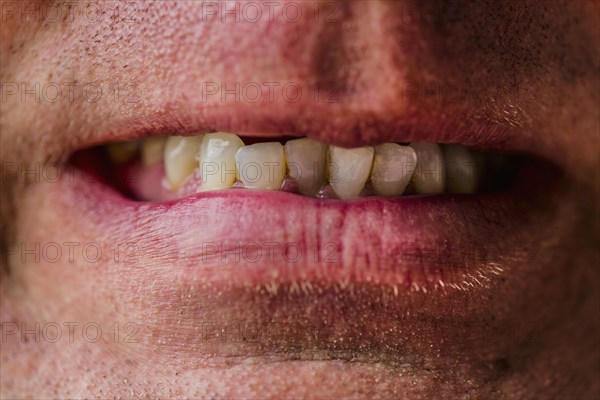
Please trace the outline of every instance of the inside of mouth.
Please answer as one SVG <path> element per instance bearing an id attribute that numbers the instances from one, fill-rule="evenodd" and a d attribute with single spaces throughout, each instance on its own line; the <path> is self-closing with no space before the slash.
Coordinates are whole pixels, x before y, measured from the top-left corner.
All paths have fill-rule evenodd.
<path id="1" fill-rule="evenodd" d="M 183 198 L 196 193 L 218 190 L 251 190 L 255 189 L 283 191 L 321 199 L 350 199 L 376 196 L 391 197 L 440 194 L 445 193 L 468 195 L 506 191 L 512 186 L 529 158 L 523 156 L 482 151 L 453 144 L 421 143 L 384 143 L 379 145 L 348 149 L 323 144 L 308 138 L 288 137 L 239 137 L 231 133 L 217 132 L 198 136 L 156 136 L 140 140 L 107 144 L 80 151 L 73 155 L 71 162 L 117 190 L 125 197 L 138 201 L 165 201 Z"/>

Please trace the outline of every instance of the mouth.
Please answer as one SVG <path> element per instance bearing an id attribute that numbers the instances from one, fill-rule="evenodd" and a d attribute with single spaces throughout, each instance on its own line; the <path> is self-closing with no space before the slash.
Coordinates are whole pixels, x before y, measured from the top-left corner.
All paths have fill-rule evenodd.
<path id="1" fill-rule="evenodd" d="M 450 193 L 457 194 L 468 194 L 498 192 L 503 190 L 514 181 L 515 175 L 523 165 L 524 157 L 496 153 L 473 151 L 461 145 L 440 145 L 433 143 L 413 143 L 407 144 L 391 143 L 355 148 L 344 148 L 319 142 L 307 137 L 301 138 L 288 137 L 278 138 L 245 137 L 243 141 L 236 133 L 216 132 L 194 136 L 155 136 L 136 141 L 114 143 L 75 155 L 77 159 L 94 159 L 96 168 L 92 173 L 106 182 L 110 182 L 133 200 L 146 201 L 165 201 L 184 198 L 194 194 L 220 190 L 241 189 L 288 192 L 314 198 L 350 200 L 375 196 L 388 197 Z"/>
<path id="2" fill-rule="evenodd" d="M 527 249 L 537 221 L 553 210 L 544 193 L 561 183 L 562 169 L 540 156 L 522 151 L 520 140 L 509 141 L 493 128 L 452 135 L 420 135 L 416 129 L 401 137 L 343 142 L 336 135 L 284 134 L 280 124 L 262 134 L 257 129 L 193 129 L 171 130 L 143 128 L 117 135 L 109 134 L 78 146 L 67 161 L 76 172 L 43 189 L 44 201 L 70 213 L 65 235 L 97 243 L 101 237 L 102 268 L 97 278 L 110 280 L 119 303 L 130 304 L 134 292 L 142 314 L 148 317 L 146 345 L 153 345 L 158 355 L 196 356 L 200 359 L 262 356 L 278 359 L 361 361 L 432 368 L 450 361 L 474 357 L 465 346 L 489 346 L 488 326 L 469 342 L 463 338 L 474 333 L 469 324 L 486 321 L 490 309 L 511 301 L 528 271 L 514 266 L 533 262 Z M 237 330 L 239 321 L 255 334 L 250 341 L 217 332 Z M 510 344 L 506 338 L 493 338 L 503 343 L 484 357 L 492 363 Z M 497 311 L 497 322 L 512 316 Z"/>
<path id="3" fill-rule="evenodd" d="M 141 248 L 177 237 L 177 248 L 191 249 L 184 258 L 174 257 L 162 259 L 206 283 L 229 288 L 293 285 L 297 290 L 301 281 L 342 285 L 366 283 L 385 286 L 395 294 L 414 290 L 424 292 L 489 288 L 506 273 L 497 261 L 506 255 L 497 238 L 507 235 L 520 215 L 534 207 L 536 198 L 543 202 L 542 192 L 559 180 L 560 172 L 554 165 L 533 156 L 496 151 L 497 144 L 470 146 L 421 142 L 391 142 L 349 148 L 321 142 L 309 137 L 265 135 L 255 136 L 218 131 L 204 133 L 167 136 L 145 136 L 133 140 L 112 142 L 76 151 L 69 162 L 89 178 L 76 180 L 78 194 L 71 199 L 75 207 L 96 207 L 105 218 L 95 223 L 105 226 L 119 220 L 122 212 L 133 218 L 118 229 L 135 237 L 151 237 Z"/>

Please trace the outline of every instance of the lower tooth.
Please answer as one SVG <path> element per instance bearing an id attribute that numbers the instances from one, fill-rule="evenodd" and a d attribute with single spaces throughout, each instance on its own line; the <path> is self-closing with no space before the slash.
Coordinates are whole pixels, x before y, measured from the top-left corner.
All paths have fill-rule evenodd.
<path id="1" fill-rule="evenodd" d="M 244 146 L 243 141 L 236 135 L 232 133 L 220 132 L 205 135 L 200 146 L 200 152 L 199 156 L 200 162 L 200 178 L 202 191 L 225 189 L 232 187 L 236 180 L 236 162 L 235 155 L 238 149 Z"/>
<path id="2" fill-rule="evenodd" d="M 187 137 L 177 136 L 170 136 L 165 143 L 164 156 L 164 161 L 165 175 L 170 185 L 172 190 L 176 189 L 191 175 L 198 165 L 198 154 L 202 136 L 191 136 Z"/>
<path id="3" fill-rule="evenodd" d="M 283 146 L 279 143 L 275 142 L 269 142 L 267 143 L 259 143 L 239 148 L 236 153 L 235 157 L 237 165 L 237 173 L 238 179 L 244 187 L 254 189 L 279 190 L 281 187 L 286 174 L 286 166 Z"/>
<path id="4" fill-rule="evenodd" d="M 329 146 L 329 180 L 330 184 L 337 196 L 341 199 L 349 199 L 358 197 L 369 177 L 372 165 L 374 153 L 374 149 L 370 146 L 350 149 L 342 148 L 334 146 Z"/>
<path id="5" fill-rule="evenodd" d="M 315 195 L 319 191 L 326 181 L 326 167 L 327 145 L 308 138 L 301 138 L 286 142 L 285 147 L 285 153 L 289 174 L 294 180 L 298 186 L 299 193 L 309 196 Z"/>
<path id="6" fill-rule="evenodd" d="M 477 167 L 475 158 L 471 152 L 463 146 L 455 145 L 449 145 L 445 148 L 446 186 L 448 191 L 454 193 L 472 194 L 476 191 L 479 169 Z"/>
<path id="7" fill-rule="evenodd" d="M 432 143 L 418 143 L 414 142 L 409 145 L 415 150 L 417 157 L 417 165 L 413 176 L 413 180 L 416 191 L 421 194 L 430 194 L 441 193 L 444 191 L 445 177 L 445 170 L 444 159 L 439 145 Z"/>
<path id="8" fill-rule="evenodd" d="M 403 193 L 416 167 L 417 157 L 414 149 L 408 146 L 404 146 L 394 143 L 385 143 L 375 147 L 375 153 L 371 175 L 371 182 L 374 190 L 378 195 L 387 196 L 398 196 Z"/>

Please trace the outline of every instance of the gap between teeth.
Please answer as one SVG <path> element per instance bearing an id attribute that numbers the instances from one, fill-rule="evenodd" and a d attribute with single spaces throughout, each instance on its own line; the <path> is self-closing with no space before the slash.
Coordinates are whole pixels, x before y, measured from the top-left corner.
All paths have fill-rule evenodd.
<path id="1" fill-rule="evenodd" d="M 368 192 L 382 196 L 400 196 L 408 191 L 420 194 L 433 194 L 448 191 L 455 193 L 475 193 L 480 170 L 471 151 L 462 146 L 427 143 L 412 143 L 405 145 L 390 143 L 348 149 L 321 143 L 307 137 L 288 141 L 283 145 L 278 142 L 272 142 L 244 145 L 243 140 L 235 133 L 217 132 L 196 136 L 153 137 L 142 140 L 140 147 L 142 166 L 149 167 L 163 161 L 166 180 L 171 191 L 175 191 L 193 176 L 198 179 L 198 192 L 242 187 L 249 189 L 276 190 L 292 190 L 308 196 L 326 197 L 327 191 L 333 191 L 338 198 L 345 199 L 357 198 Z M 122 148 L 113 145 L 110 153 L 113 160 L 124 160 L 124 152 L 131 152 L 131 146 L 124 142 Z"/>

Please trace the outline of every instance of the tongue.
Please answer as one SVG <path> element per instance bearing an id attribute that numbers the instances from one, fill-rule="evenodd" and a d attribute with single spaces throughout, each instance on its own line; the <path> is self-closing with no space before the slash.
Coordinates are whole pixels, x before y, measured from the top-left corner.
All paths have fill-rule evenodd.
<path id="1" fill-rule="evenodd" d="M 193 177 L 189 178 L 176 193 L 172 193 L 167 187 L 165 183 L 164 166 L 163 161 L 148 167 L 144 167 L 141 163 L 137 162 L 130 166 L 123 171 L 124 184 L 129 188 L 135 199 L 141 199 L 147 201 L 162 201 L 171 200 L 181 196 L 179 192 L 189 187 Z"/>

